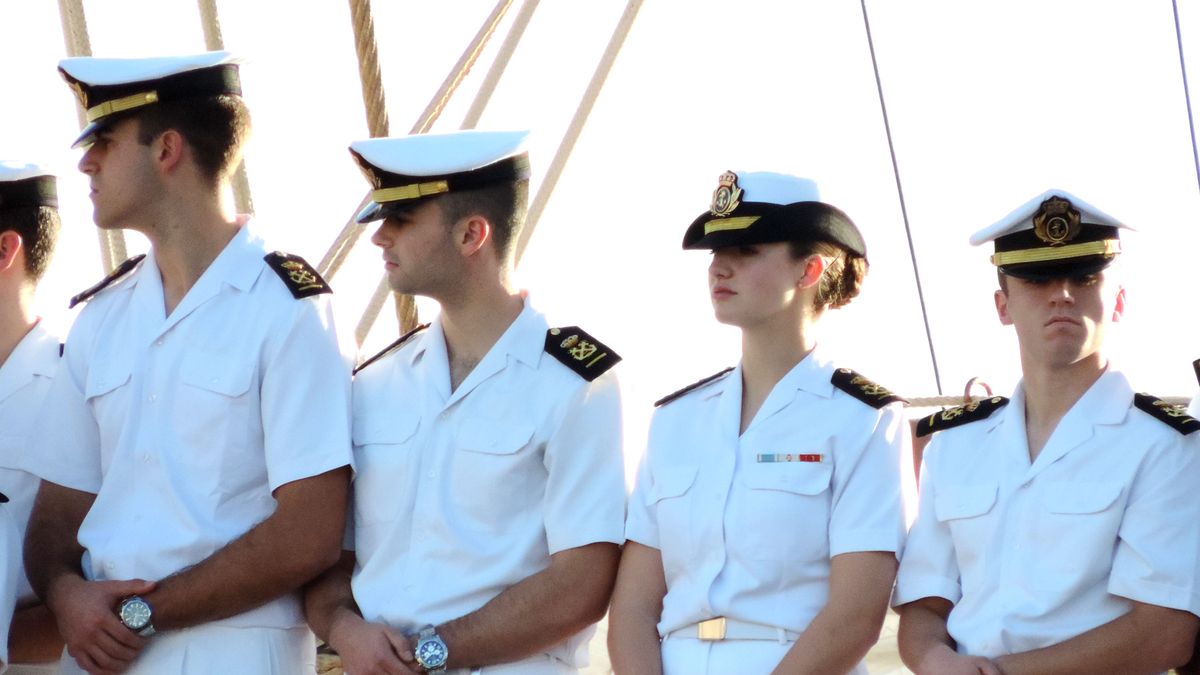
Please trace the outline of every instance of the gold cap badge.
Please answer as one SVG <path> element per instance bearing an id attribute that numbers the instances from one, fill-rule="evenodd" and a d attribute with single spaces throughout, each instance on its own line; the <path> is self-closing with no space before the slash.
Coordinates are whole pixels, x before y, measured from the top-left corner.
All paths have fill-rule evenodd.
<path id="1" fill-rule="evenodd" d="M 1058 197 L 1051 197 L 1042 203 L 1033 220 L 1035 235 L 1042 241 L 1052 246 L 1059 246 L 1071 241 L 1079 234 L 1081 218 L 1079 211 L 1074 208 L 1069 200 Z"/>
<path id="2" fill-rule="evenodd" d="M 722 217 L 731 214 L 740 204 L 740 198 L 743 192 L 737 185 L 737 175 L 731 171 L 727 171 L 720 176 L 718 188 L 714 191 L 710 207 L 710 213 L 715 216 Z"/>

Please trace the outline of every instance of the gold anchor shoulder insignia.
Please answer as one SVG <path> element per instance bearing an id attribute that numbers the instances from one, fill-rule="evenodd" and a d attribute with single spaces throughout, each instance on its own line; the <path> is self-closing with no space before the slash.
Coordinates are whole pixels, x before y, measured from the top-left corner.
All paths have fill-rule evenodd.
<path id="1" fill-rule="evenodd" d="M 729 367 L 714 374 L 680 389 L 658 400 L 654 404 L 655 407 L 659 407 L 675 400 L 689 393 L 721 378 L 735 369 L 733 367 Z"/>
<path id="2" fill-rule="evenodd" d="M 1008 404 L 1009 399 L 1001 396 L 994 396 L 989 398 L 972 402 L 968 404 L 936 412 L 918 421 L 915 430 L 916 437 L 922 437 L 933 433 L 990 417 L 993 413 Z"/>
<path id="3" fill-rule="evenodd" d="M 589 382 L 594 380 L 621 361 L 621 357 L 608 347 L 576 326 L 550 328 L 547 332 L 544 349 L 562 363 Z"/>
<path id="4" fill-rule="evenodd" d="M 902 402 L 907 404 L 907 400 L 884 387 L 866 378 L 852 370 L 838 367 L 831 379 L 833 385 L 854 397 L 875 408 L 881 408 L 893 402 Z"/>
<path id="5" fill-rule="evenodd" d="M 141 261 L 145 258 L 145 254 L 138 254 L 126 260 L 119 265 L 99 282 L 71 298 L 69 304 L 69 308 L 73 308 L 80 303 L 88 301 L 97 294 L 134 270 Z"/>
<path id="6" fill-rule="evenodd" d="M 1171 404 L 1148 394 L 1140 393 L 1135 395 L 1134 400 L 1135 406 L 1184 435 L 1200 430 L 1200 421 L 1190 416 L 1184 407 Z"/>
<path id="7" fill-rule="evenodd" d="M 430 323 L 419 325 L 412 330 L 404 334 L 379 352 L 364 361 L 353 369 L 352 375 L 356 375 L 365 368 L 397 350 L 413 337 L 430 326 Z"/>
<path id="8" fill-rule="evenodd" d="M 332 293 L 332 290 L 318 272 L 313 268 L 302 257 L 276 251 L 268 254 L 264 258 L 268 265 L 279 277 L 295 298 L 300 299 L 324 293 Z"/>

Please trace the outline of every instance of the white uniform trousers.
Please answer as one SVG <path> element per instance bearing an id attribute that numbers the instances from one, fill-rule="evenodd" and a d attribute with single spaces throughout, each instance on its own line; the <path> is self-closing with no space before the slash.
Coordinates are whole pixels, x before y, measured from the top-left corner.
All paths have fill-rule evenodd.
<path id="1" fill-rule="evenodd" d="M 733 640 L 709 641 L 690 638 L 668 638 L 663 640 L 661 649 L 664 675 L 767 675 L 777 666 L 794 643 L 765 640 Z M 869 675 L 866 666 L 860 662 L 856 668 L 849 672 L 853 675 Z"/>
<path id="2" fill-rule="evenodd" d="M 288 629 L 268 628 L 239 628 L 217 625 L 201 625 L 190 628 L 164 632 L 150 637 L 145 648 L 127 671 L 125 675 L 212 675 L 220 673 L 236 673 L 244 675 L 295 675 L 315 672 L 316 649 L 314 636 L 306 626 Z M 85 674 L 72 657 L 64 652 L 59 671 L 61 675 L 81 675 Z"/>
<path id="3" fill-rule="evenodd" d="M 578 675 L 578 669 L 570 666 L 549 655 L 542 654 L 519 661 L 473 669 L 457 669 L 447 671 L 447 675 Z"/>
<path id="4" fill-rule="evenodd" d="M 4 675 L 56 675 L 59 671 L 59 662 L 50 662 L 39 664 L 12 664 L 4 671 Z"/>

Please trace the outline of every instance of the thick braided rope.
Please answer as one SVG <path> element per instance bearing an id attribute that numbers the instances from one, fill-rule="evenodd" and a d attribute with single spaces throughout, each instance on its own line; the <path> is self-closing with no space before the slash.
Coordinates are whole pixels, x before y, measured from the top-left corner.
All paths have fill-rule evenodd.
<path id="1" fill-rule="evenodd" d="M 224 43 L 217 9 L 216 0 L 198 0 L 199 7 L 206 48 L 210 51 L 219 51 L 224 50 Z M 254 214 L 254 208 L 244 158 L 239 164 L 231 180 L 237 213 Z"/>
<path id="2" fill-rule="evenodd" d="M 71 57 L 92 55 L 86 19 L 81 0 L 59 0 L 60 15 L 67 55 Z M 117 264 L 126 259 L 127 251 L 123 233 L 119 230 L 105 230 L 97 229 L 103 268 L 105 273 L 114 269 Z M 85 113 L 81 106 L 77 110 L 80 130 L 87 124 Z"/>

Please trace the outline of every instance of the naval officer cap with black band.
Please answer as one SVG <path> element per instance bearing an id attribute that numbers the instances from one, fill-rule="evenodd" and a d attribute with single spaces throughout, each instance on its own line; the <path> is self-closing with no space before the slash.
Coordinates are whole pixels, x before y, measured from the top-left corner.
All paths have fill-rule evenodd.
<path id="1" fill-rule="evenodd" d="M 0 159 L 0 212 L 10 211 L 23 208 L 47 207 L 56 209 L 58 205 L 56 178 L 50 170 L 40 165 Z"/>
<path id="2" fill-rule="evenodd" d="M 71 147 L 90 145 L 98 131 L 126 117 L 126 113 L 162 102 L 226 95 L 241 96 L 238 60 L 228 52 L 217 51 L 191 55 L 148 58 L 113 58 L 75 57 L 59 61 L 59 72 L 75 92 L 85 112 L 88 123 Z"/>
<path id="3" fill-rule="evenodd" d="M 814 181 L 785 174 L 769 172 L 726 172 L 720 176 L 709 209 L 694 220 L 687 230 L 683 240 L 683 249 L 715 249 L 734 246 L 797 241 L 826 241 L 842 247 L 854 254 L 866 258 L 866 246 L 863 237 L 849 216 L 835 207 L 821 201 L 818 188 Z"/>
<path id="4" fill-rule="evenodd" d="M 994 252 L 990 261 L 1005 275 L 1032 281 L 1044 281 L 1057 278 L 1086 276 L 1107 268 L 1121 252 L 1120 229 L 1133 229 L 1117 219 L 1063 190 L 1050 190 L 1027 202 L 1003 218 L 971 236 L 970 243 L 975 246 L 994 242 Z"/>
<path id="5" fill-rule="evenodd" d="M 529 131 L 491 131 L 470 130 L 444 134 L 425 134 L 357 141 L 350 145 L 350 151 L 364 175 L 373 187 L 369 202 L 356 217 L 357 223 L 367 223 L 410 211 L 427 198 L 447 193 L 483 188 L 500 183 L 510 183 L 529 178 L 529 159 L 525 147 Z"/>

